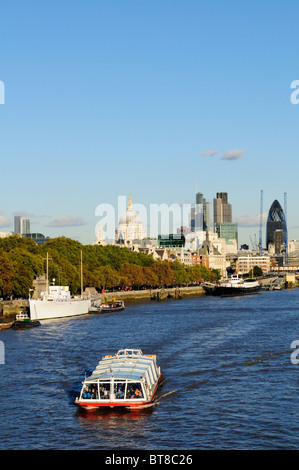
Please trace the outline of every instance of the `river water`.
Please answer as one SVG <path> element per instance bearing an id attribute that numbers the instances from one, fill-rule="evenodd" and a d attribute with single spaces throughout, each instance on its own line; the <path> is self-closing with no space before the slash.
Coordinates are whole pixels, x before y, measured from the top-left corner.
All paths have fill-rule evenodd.
<path id="1" fill-rule="evenodd" d="M 299 449 L 299 405 L 298 398 L 299 366 L 291 358 L 296 352 L 290 345 L 299 338 L 299 289 L 263 293 L 254 296 L 233 298 L 202 297 L 167 301 L 128 304 L 124 312 L 83 316 L 60 320 L 44 321 L 40 327 L 24 330 L 1 330 L 0 340 L 5 352 L 4 363 L 0 365 L 0 449 L 112 450 L 247 449 Z M 80 389 L 84 374 L 93 370 L 102 356 L 126 348 L 142 348 L 145 354 L 155 353 L 164 377 L 155 404 L 149 408 L 137 411 L 122 411 L 113 409 L 88 412 L 80 410 L 74 405 L 74 400 Z"/>

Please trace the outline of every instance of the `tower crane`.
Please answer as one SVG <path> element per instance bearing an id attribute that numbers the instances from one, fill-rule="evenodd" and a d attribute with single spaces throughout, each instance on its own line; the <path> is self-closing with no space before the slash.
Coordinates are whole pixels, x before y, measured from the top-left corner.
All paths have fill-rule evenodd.
<path id="1" fill-rule="evenodd" d="M 288 266 L 288 243 L 287 224 L 287 194 L 285 191 L 284 196 L 284 214 L 285 222 L 284 229 L 285 247 L 285 266 Z"/>
<path id="2" fill-rule="evenodd" d="M 260 221 L 259 238 L 259 256 L 261 256 L 263 255 L 262 240 L 262 226 L 263 208 L 263 190 L 261 190 L 260 208 Z"/>

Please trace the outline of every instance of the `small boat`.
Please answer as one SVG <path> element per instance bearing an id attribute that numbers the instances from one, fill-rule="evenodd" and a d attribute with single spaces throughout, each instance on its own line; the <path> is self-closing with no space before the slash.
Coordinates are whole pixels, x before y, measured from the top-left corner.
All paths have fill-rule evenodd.
<path id="1" fill-rule="evenodd" d="M 252 279 L 244 280 L 243 278 L 239 278 L 238 274 L 233 274 L 228 279 L 219 282 L 215 284 L 209 283 L 203 283 L 202 286 L 206 294 L 210 295 L 219 296 L 236 296 L 256 294 L 261 291 L 261 286 L 258 281 Z"/>
<path id="2" fill-rule="evenodd" d="M 5 329 L 11 328 L 14 322 L 8 322 L 4 323 L 0 323 L 0 330 Z"/>
<path id="3" fill-rule="evenodd" d="M 75 404 L 86 409 L 92 409 L 102 407 L 121 407 L 138 408 L 146 405 L 152 402 L 156 393 L 161 377 L 161 372 L 156 363 L 156 355 L 144 355 L 140 349 L 121 349 L 114 356 L 104 356 L 92 374 L 83 381 L 80 396 L 76 398 Z"/>
<path id="4" fill-rule="evenodd" d="M 100 312 L 112 312 L 121 311 L 125 309 L 124 301 L 122 300 L 115 300 L 112 302 L 108 302 L 100 305 Z"/>
<path id="5" fill-rule="evenodd" d="M 93 300 L 92 299 L 91 304 L 88 311 L 90 313 L 100 313 L 101 304 L 100 300 Z"/>
<path id="6" fill-rule="evenodd" d="M 24 328 L 35 327 L 40 325 L 40 322 L 38 321 L 31 320 L 27 313 L 26 313 L 21 312 L 16 315 L 16 320 L 13 322 L 12 327 L 12 328 L 16 329 L 20 328 Z"/>

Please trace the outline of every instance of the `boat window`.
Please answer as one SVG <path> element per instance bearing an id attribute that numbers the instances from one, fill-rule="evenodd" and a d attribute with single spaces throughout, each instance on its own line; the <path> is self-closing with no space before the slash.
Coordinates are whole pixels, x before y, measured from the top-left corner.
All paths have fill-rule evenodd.
<path id="1" fill-rule="evenodd" d="M 119 399 L 124 399 L 125 395 L 125 389 L 126 383 L 124 382 L 115 382 L 114 385 L 114 393 L 116 398 Z"/>
<path id="2" fill-rule="evenodd" d="M 99 383 L 100 397 L 100 399 L 109 399 L 110 391 L 110 383 Z"/>
<path id="3" fill-rule="evenodd" d="M 126 398 L 129 399 L 143 398 L 143 394 L 142 390 L 141 385 L 140 383 L 128 383 L 127 388 Z"/>
<path id="4" fill-rule="evenodd" d="M 92 384 L 89 384 L 85 386 L 83 391 L 82 396 L 85 399 L 98 399 L 98 388 L 96 383 Z"/>

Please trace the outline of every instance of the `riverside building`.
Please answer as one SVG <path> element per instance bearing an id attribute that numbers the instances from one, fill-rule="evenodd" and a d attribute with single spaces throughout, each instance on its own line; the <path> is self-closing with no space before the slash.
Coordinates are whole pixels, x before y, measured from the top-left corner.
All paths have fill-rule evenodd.
<path id="1" fill-rule="evenodd" d="M 251 270 L 256 266 L 262 269 L 263 273 L 266 273 L 270 271 L 270 256 L 248 256 L 244 257 L 238 257 L 236 264 L 236 269 L 238 274 L 243 274 L 247 273 Z"/>

